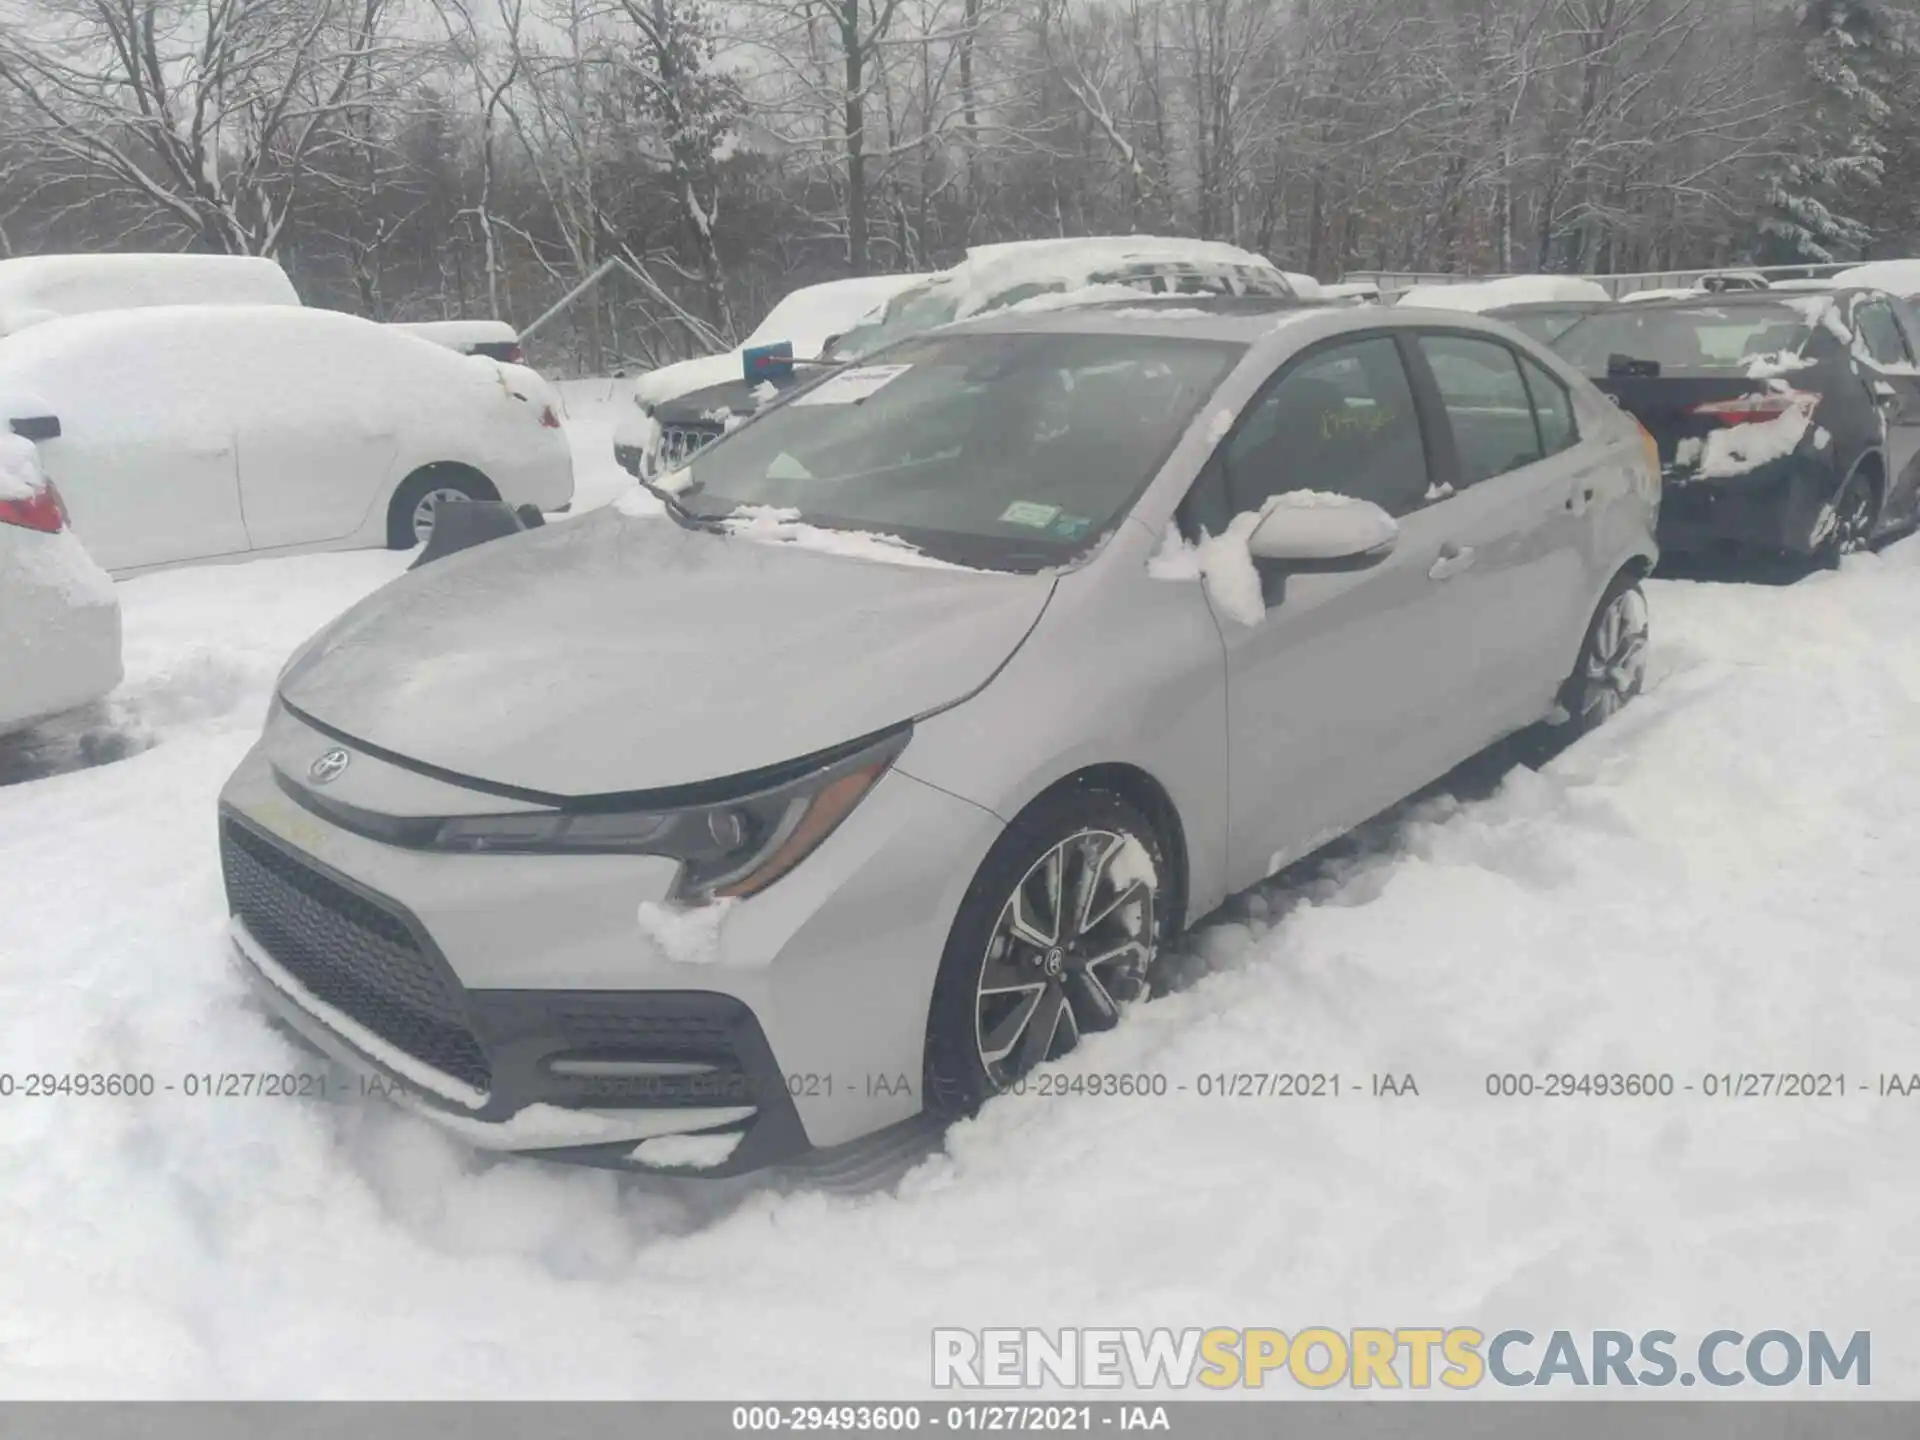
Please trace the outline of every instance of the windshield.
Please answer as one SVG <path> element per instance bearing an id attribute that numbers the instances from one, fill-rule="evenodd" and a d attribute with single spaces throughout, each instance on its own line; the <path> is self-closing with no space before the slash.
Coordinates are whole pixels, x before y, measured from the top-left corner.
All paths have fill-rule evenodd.
<path id="1" fill-rule="evenodd" d="M 1030 570 L 1065 562 L 1087 549 L 1126 514 L 1202 404 L 1245 350 L 1235 343 L 1141 336 L 947 333 L 901 342 L 880 364 L 837 371 L 698 453 L 679 502 L 694 517 L 721 519 L 745 507 L 766 507 L 814 526 L 893 534 L 941 558 L 988 568 Z"/>
<path id="2" fill-rule="evenodd" d="M 849 329 L 825 352 L 835 360 L 858 360 L 893 342 L 949 323 L 956 317 L 962 294 L 960 287 L 949 282 L 933 282 L 908 289 L 895 296 L 878 314 Z"/>
<path id="3" fill-rule="evenodd" d="M 1606 376 L 1612 356 L 1659 364 L 1661 374 L 1704 374 L 1746 370 L 1756 359 L 1798 353 L 1809 337 L 1810 327 L 1804 314 L 1786 304 L 1658 306 L 1599 312 L 1581 321 L 1552 342 L 1553 348 L 1589 376 Z"/>

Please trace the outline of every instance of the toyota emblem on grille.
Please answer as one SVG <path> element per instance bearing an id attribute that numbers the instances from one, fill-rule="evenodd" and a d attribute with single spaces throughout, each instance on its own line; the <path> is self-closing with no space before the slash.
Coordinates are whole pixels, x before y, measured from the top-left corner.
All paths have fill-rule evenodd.
<path id="1" fill-rule="evenodd" d="M 345 749 L 336 747 L 325 752 L 314 760 L 309 767 L 308 774 L 310 781 L 317 786 L 330 783 L 348 768 L 352 756 Z"/>

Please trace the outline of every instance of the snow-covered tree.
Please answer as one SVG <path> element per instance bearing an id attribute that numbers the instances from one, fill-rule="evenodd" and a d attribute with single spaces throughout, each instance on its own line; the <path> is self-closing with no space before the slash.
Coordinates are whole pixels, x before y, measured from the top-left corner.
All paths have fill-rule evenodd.
<path id="1" fill-rule="evenodd" d="M 1800 49 L 1806 106 L 1794 144 L 1771 177 L 1759 230 L 1761 259 L 1777 263 L 1822 262 L 1858 254 L 1870 239 L 1870 229 L 1858 216 L 1885 175 L 1887 152 L 1885 133 L 1893 112 L 1881 88 L 1887 83 L 1884 48 L 1888 39 L 1878 6 L 1867 0 L 1806 0 L 1797 19 L 1804 37 Z"/>

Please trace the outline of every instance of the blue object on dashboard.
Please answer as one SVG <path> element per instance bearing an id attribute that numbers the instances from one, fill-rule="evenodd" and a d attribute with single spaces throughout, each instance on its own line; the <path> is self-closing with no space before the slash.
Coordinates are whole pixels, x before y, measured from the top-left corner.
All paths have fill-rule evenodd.
<path id="1" fill-rule="evenodd" d="M 794 372 L 793 342 L 783 341 L 765 345 L 746 348 L 742 351 L 744 377 L 747 382 L 790 379 Z"/>

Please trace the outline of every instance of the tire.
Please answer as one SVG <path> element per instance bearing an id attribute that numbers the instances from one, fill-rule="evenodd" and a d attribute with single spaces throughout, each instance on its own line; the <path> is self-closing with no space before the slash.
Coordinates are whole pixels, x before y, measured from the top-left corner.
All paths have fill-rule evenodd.
<path id="1" fill-rule="evenodd" d="M 418 528 L 419 511 L 442 499 L 498 500 L 497 492 L 484 476 L 463 466 L 427 466 L 413 473 L 397 489 L 390 504 L 388 520 L 388 547 L 395 550 L 407 550 L 424 543 L 431 532 L 430 516 L 425 530 Z"/>
<path id="2" fill-rule="evenodd" d="M 1156 828 L 1136 806 L 1109 790 L 1088 787 L 1064 789 L 1042 797 L 1010 825 L 989 852 L 962 902 L 943 954 L 929 1015 L 925 1069 L 926 1109 L 940 1119 L 960 1119 L 1046 1061 L 1070 1051 L 1084 1031 L 1112 1028 L 1126 1004 L 1144 998 L 1174 912 L 1173 872 Z M 1067 899 L 1065 935 L 1050 904 L 1055 889 Z M 1087 874 L 1095 881 L 1090 904 L 1077 901 Z M 1075 913 L 1094 917 L 1082 928 Z"/>
<path id="3" fill-rule="evenodd" d="M 1818 543 L 1815 552 L 1816 562 L 1828 568 L 1838 568 L 1844 556 L 1866 550 L 1872 538 L 1876 510 L 1874 485 L 1857 468 L 1842 485 L 1831 503 L 1832 526 Z"/>
<path id="4" fill-rule="evenodd" d="M 1565 744 L 1594 730 L 1641 693 L 1644 684 L 1648 628 L 1647 603 L 1638 577 L 1622 573 L 1605 592 L 1586 633 L 1575 668 L 1562 690 L 1561 705 L 1571 718 L 1558 731 L 1558 739 Z"/>

